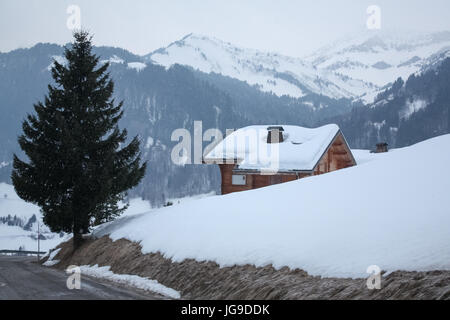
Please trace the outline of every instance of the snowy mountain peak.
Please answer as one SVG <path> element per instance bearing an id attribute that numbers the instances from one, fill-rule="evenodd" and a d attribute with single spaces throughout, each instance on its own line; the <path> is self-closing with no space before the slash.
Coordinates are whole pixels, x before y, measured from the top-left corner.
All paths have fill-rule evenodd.
<path id="1" fill-rule="evenodd" d="M 217 73 L 243 81 L 265 92 L 271 92 L 279 96 L 285 95 L 300 97 L 313 93 L 336 98 L 362 99 L 370 103 L 380 90 L 400 77 L 405 79 L 410 75 L 421 70 L 437 52 L 450 49 L 450 32 L 420 33 L 383 31 L 367 32 L 343 39 L 319 50 L 303 59 L 285 56 L 277 53 L 264 52 L 253 49 L 242 48 L 216 38 L 200 34 L 191 33 L 179 40 L 146 56 L 145 59 L 168 68 L 175 64 L 185 65 L 206 73 Z"/>
<path id="2" fill-rule="evenodd" d="M 212 72 L 235 78 L 257 87 L 263 92 L 272 92 L 278 96 L 287 95 L 295 97 L 301 97 L 309 93 L 318 93 L 337 98 L 346 97 L 353 97 L 353 93 L 341 88 L 324 76 L 318 73 L 316 69 L 312 64 L 301 59 L 284 56 L 279 54 L 238 47 L 226 42 L 212 37 L 196 34 L 190 34 L 164 48 L 160 49 L 144 57 L 157 64 L 169 67 L 175 64 L 186 65 L 206 73 Z"/>
<path id="3" fill-rule="evenodd" d="M 312 93 L 337 98 L 361 99 L 370 103 L 380 90 L 400 77 L 405 79 L 410 75 L 421 70 L 437 52 L 450 49 L 450 32 L 424 33 L 381 31 L 367 32 L 343 39 L 318 50 L 313 54 L 302 59 L 269 52 L 264 52 L 253 49 L 242 48 L 216 38 L 200 34 L 191 33 L 179 40 L 146 56 L 145 59 L 168 68 L 175 64 L 185 65 L 206 73 L 217 73 L 243 81 L 265 92 L 271 92 L 279 96 L 286 95 L 299 98 Z"/>
<path id="4" fill-rule="evenodd" d="M 356 80 L 360 80 L 367 84 L 372 84 L 377 90 L 365 92 L 363 98 L 366 102 L 370 102 L 376 91 L 399 78 L 407 79 L 410 75 L 419 71 L 431 62 L 430 58 L 435 57 L 437 53 L 441 53 L 450 50 L 450 32 L 422 33 L 382 30 L 384 31 L 366 32 L 340 40 L 317 51 L 304 59 L 323 72 L 329 72 Z"/>

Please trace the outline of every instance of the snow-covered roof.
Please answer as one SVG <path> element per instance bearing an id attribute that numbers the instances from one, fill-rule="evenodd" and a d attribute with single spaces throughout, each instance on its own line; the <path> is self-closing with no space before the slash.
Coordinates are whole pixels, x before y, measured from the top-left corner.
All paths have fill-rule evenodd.
<path id="1" fill-rule="evenodd" d="M 281 125 L 284 129 L 283 133 L 284 141 L 279 143 L 267 143 L 267 138 L 269 125 L 264 125 L 250 126 L 239 129 L 230 134 L 205 155 L 204 160 L 207 163 L 223 163 L 224 159 L 231 160 L 235 160 L 238 165 L 238 169 L 248 170 L 305 171 L 312 171 L 334 138 L 339 131 L 339 127 L 334 124 L 330 124 L 314 129 L 288 125 Z"/>

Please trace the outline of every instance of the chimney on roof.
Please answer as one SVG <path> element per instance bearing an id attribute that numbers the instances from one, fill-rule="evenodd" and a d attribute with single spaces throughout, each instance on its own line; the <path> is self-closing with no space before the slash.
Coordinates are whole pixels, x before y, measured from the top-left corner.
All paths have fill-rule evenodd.
<path id="1" fill-rule="evenodd" d="M 284 130 L 282 126 L 271 126 L 267 128 L 268 132 L 267 139 L 267 143 L 269 144 L 276 143 L 280 143 L 284 141 L 283 130 L 284 132 Z"/>
<path id="2" fill-rule="evenodd" d="M 375 153 L 383 153 L 388 152 L 388 144 L 385 142 L 381 143 L 377 143 L 376 145 L 376 148 Z"/>

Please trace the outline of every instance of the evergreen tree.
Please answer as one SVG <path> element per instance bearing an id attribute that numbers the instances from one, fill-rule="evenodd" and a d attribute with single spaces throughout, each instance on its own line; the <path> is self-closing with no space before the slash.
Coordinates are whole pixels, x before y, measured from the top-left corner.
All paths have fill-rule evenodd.
<path id="1" fill-rule="evenodd" d="M 85 30 L 74 33 L 75 42 L 64 50 L 67 62 L 63 65 L 55 61 L 51 71 L 56 85 L 48 85 L 48 93 L 43 103 L 39 102 L 34 105 L 35 115 L 28 115 L 22 125 L 23 133 L 17 140 L 30 161 L 22 161 L 14 154 L 12 180 L 17 194 L 26 201 L 37 204 L 43 212 L 44 222 L 54 232 L 72 232 L 75 249 L 80 245 L 83 233 L 88 233 L 91 226 L 112 220 L 125 209 L 119 207 L 118 202 L 124 198 L 127 190 L 137 185 L 145 174 L 146 164 L 142 164 L 137 136 L 126 146 L 127 131 L 119 129 L 118 122 L 123 114 L 122 108 L 123 102 L 116 104 L 112 97 L 114 85 L 107 71 L 109 64 L 99 65 L 99 57 L 91 53 L 92 49 L 92 38 Z"/>

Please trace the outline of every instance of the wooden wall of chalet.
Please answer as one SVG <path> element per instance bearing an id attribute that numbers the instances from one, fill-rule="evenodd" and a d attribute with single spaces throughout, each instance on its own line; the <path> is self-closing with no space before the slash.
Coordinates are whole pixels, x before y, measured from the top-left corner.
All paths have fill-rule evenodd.
<path id="1" fill-rule="evenodd" d="M 330 147 L 319 162 L 313 173 L 300 173 L 269 175 L 234 173 L 237 174 L 244 174 L 246 177 L 246 185 L 233 185 L 232 180 L 233 170 L 235 166 L 234 164 L 223 164 L 219 165 L 221 173 L 222 181 L 221 186 L 222 194 L 244 191 L 264 187 L 275 184 L 287 182 L 313 175 L 317 175 L 333 171 L 352 166 L 356 164 L 347 145 L 344 140 L 342 134 L 339 134 Z"/>
<path id="2" fill-rule="evenodd" d="M 296 174 L 270 175 L 248 174 L 244 174 L 246 177 L 246 185 L 233 185 L 232 182 L 233 168 L 236 166 L 233 164 L 221 164 L 220 167 L 222 180 L 221 187 L 222 194 L 227 194 L 229 193 L 255 189 L 275 184 L 296 180 L 297 176 Z M 236 173 L 236 175 L 242 174 L 243 173 Z"/>
<path id="3" fill-rule="evenodd" d="M 328 150 L 321 159 L 318 164 L 314 171 L 314 175 L 322 174 L 349 167 L 356 165 L 349 149 L 341 133 L 336 137 L 333 143 Z"/>

